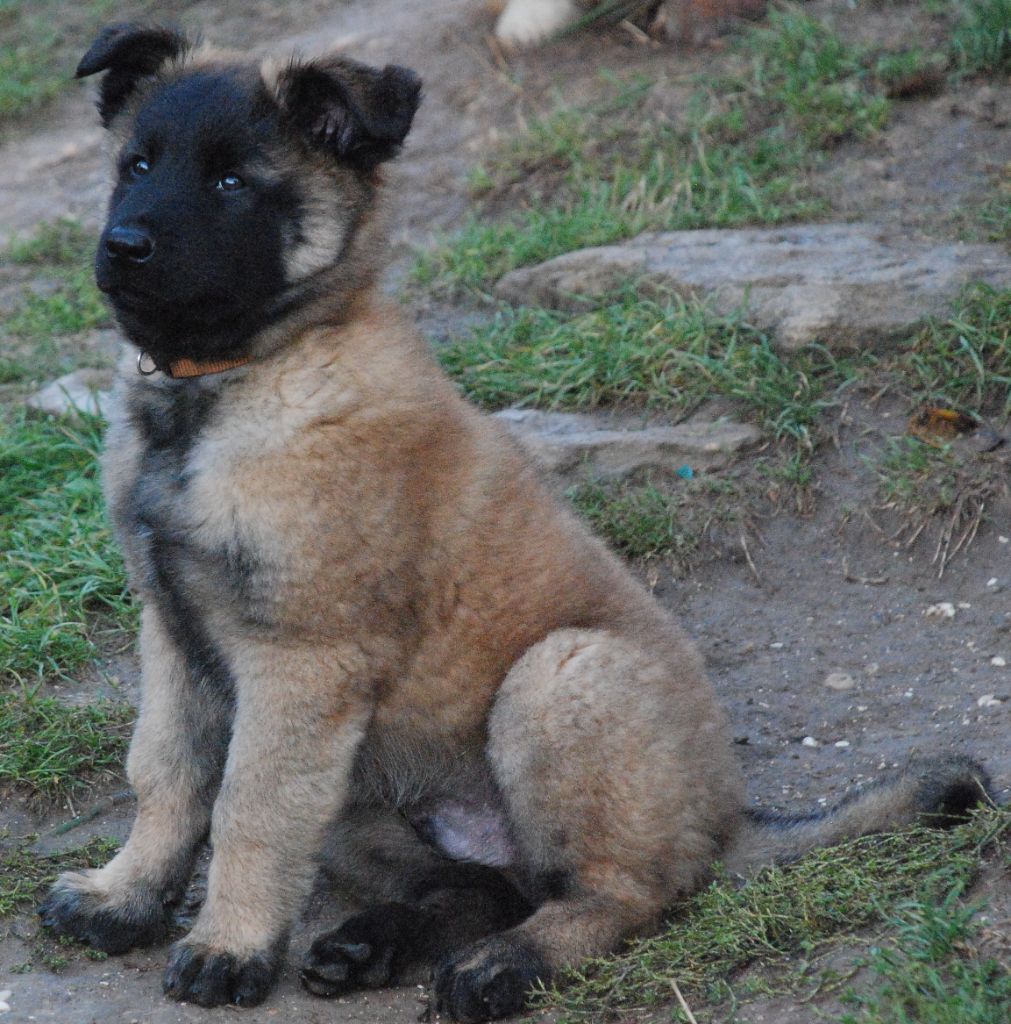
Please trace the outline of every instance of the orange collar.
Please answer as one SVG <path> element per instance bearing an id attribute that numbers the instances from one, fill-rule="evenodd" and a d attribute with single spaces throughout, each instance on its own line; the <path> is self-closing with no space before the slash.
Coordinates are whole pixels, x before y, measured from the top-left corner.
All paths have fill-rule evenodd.
<path id="1" fill-rule="evenodd" d="M 137 371 L 144 376 L 149 376 L 159 371 L 174 379 L 190 378 L 218 373 L 245 365 L 251 361 L 251 357 L 247 357 L 228 360 L 215 360 L 199 362 L 186 358 L 173 361 L 165 367 L 159 367 L 146 352 L 139 352 L 137 359 Z"/>

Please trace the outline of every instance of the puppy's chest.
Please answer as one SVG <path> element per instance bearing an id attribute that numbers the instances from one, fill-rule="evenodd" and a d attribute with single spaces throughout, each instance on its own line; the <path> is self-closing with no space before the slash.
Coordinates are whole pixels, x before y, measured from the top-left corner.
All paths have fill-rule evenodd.
<path id="1" fill-rule="evenodd" d="M 269 624 L 272 587 L 276 585 L 262 552 L 244 527 L 248 514 L 234 480 L 235 458 L 227 443 L 228 432 L 222 428 L 220 398 L 212 391 L 192 390 L 167 401 L 160 395 L 134 401 L 131 420 L 138 457 L 134 468 L 110 499 L 135 588 L 158 603 L 166 617 L 178 625 L 206 626 L 208 618 L 229 618 L 252 624 Z"/>

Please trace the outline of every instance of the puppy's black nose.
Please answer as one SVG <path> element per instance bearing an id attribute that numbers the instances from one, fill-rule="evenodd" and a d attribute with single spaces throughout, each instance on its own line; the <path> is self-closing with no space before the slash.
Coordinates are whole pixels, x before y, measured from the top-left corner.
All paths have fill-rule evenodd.
<path id="1" fill-rule="evenodd" d="M 126 259 L 135 263 L 143 263 L 150 259 L 154 251 L 154 241 L 146 230 L 134 227 L 116 226 L 109 230 L 104 243 L 109 257 Z"/>

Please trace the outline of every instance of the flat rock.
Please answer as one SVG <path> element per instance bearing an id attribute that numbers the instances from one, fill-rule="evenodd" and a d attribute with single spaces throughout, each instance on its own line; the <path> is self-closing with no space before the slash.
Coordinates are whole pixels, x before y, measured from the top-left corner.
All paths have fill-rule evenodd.
<path id="1" fill-rule="evenodd" d="M 578 309 L 634 281 L 647 297 L 666 293 L 706 299 L 717 314 L 727 314 L 743 308 L 750 323 L 769 332 L 779 348 L 790 350 L 817 341 L 834 349 L 885 348 L 914 331 L 928 316 L 944 315 L 952 301 L 967 283 L 978 280 L 999 288 L 1011 287 L 1011 256 L 1000 245 L 941 243 L 885 235 L 882 229 L 870 224 L 824 224 L 768 229 L 682 231 L 644 234 L 621 244 L 581 250 L 505 274 L 495 287 L 496 296 L 518 304 Z"/>
<path id="2" fill-rule="evenodd" d="M 728 463 L 736 453 L 759 444 L 762 436 L 758 428 L 724 419 L 712 421 L 694 421 L 673 426 L 624 426 L 589 415 L 548 412 L 511 408 L 495 414 L 546 470 L 571 479 L 598 478 L 620 479 L 637 470 L 661 468 L 674 471 L 687 464 L 693 471 L 717 468 Z"/>
<path id="3" fill-rule="evenodd" d="M 55 416 L 75 415 L 79 413 L 100 417 L 109 400 L 113 374 L 111 370 L 81 369 L 52 381 L 27 400 L 26 404 L 29 408 Z"/>

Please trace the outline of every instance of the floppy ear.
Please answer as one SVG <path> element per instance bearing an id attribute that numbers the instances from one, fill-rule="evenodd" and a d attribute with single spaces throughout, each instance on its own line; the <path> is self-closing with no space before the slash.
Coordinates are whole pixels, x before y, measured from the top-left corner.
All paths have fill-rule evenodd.
<path id="1" fill-rule="evenodd" d="M 345 58 L 329 57 L 303 63 L 293 62 L 277 78 L 277 98 L 283 113 L 310 146 L 323 151 L 364 171 L 371 171 L 380 163 L 395 156 L 409 131 L 421 98 L 421 80 L 413 71 L 393 64 L 379 70 Z"/>
<path id="2" fill-rule="evenodd" d="M 119 112 L 141 79 L 155 74 L 164 62 L 182 53 L 189 45 L 187 39 L 179 33 L 165 28 L 127 23 L 110 25 L 102 31 L 81 60 L 76 70 L 76 77 L 82 78 L 104 71 L 108 72 L 102 80 L 97 104 L 103 125 L 107 127 Z"/>

